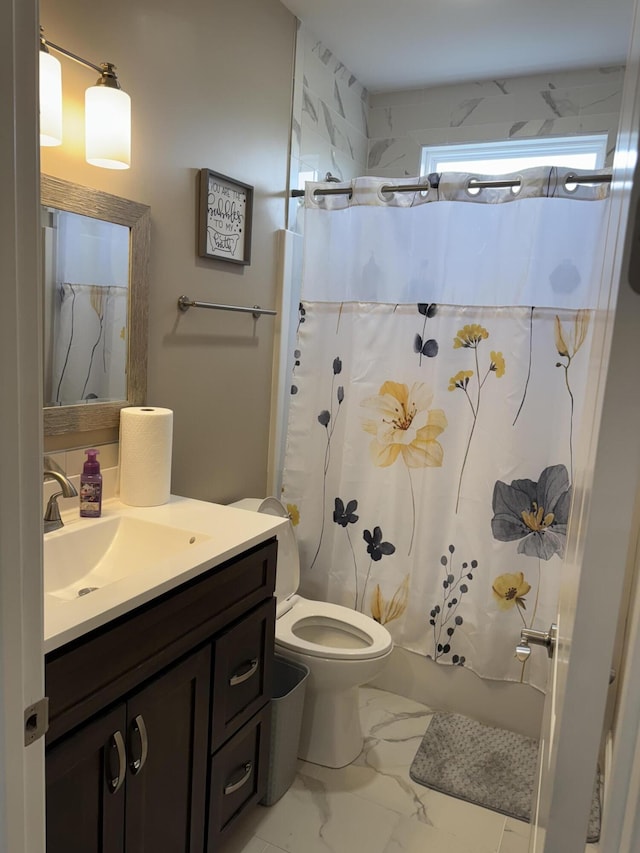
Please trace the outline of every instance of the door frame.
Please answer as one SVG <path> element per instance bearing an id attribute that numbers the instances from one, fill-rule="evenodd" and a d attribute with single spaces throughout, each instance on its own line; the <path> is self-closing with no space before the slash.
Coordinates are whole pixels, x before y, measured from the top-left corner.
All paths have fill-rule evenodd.
<path id="1" fill-rule="evenodd" d="M 0 686 L 0 850 L 22 853 L 44 853 L 44 738 L 24 747 L 24 709 L 44 696 L 42 566 L 42 480 L 41 325 L 39 243 L 39 167 L 37 93 L 38 31 L 38 9 L 36 0 L 9 0 L 0 4 L 0 214 L 0 256 L 2 260 L 2 309 L 0 313 L 0 384 L 3 396 L 0 438 Z"/>
<path id="2" fill-rule="evenodd" d="M 603 284 L 610 287 L 609 318 L 599 318 L 601 365 L 590 365 L 596 403 L 593 433 L 582 452 L 583 468 L 579 470 L 558 612 L 558 642 L 546 699 L 539 762 L 539 784 L 529 850 L 539 853 L 583 853 L 604 721 L 618 622 L 626 618 L 627 604 L 622 598 L 638 542 L 640 463 L 640 398 L 637 393 L 636 365 L 640 362 L 640 297 L 629 285 L 629 249 L 639 224 L 629 213 L 638 207 L 639 182 L 636 167 L 640 121 L 640 25 L 636 3 L 624 86 L 611 196 L 611 209 L 603 267 Z M 602 850 L 620 850 L 606 841 L 607 815 L 605 804 Z"/>
<path id="3" fill-rule="evenodd" d="M 601 842 L 601 850 L 619 853 L 633 853 L 640 849 L 640 693 L 638 686 L 640 667 L 640 575 L 640 546 L 636 550 L 634 562 L 634 589 L 630 597 L 631 602 L 626 637 L 624 657 L 618 677 L 620 681 L 619 698 L 614 717 L 614 751 L 612 763 L 605 790 L 604 821 Z"/>

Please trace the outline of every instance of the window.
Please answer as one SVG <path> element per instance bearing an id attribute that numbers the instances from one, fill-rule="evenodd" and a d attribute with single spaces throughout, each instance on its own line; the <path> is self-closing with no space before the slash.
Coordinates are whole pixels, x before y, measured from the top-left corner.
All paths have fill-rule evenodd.
<path id="1" fill-rule="evenodd" d="M 557 166 L 580 169 L 595 170 L 604 167 L 608 134 L 593 135 L 501 141 L 494 142 L 457 144 L 437 146 L 425 146 L 422 150 L 421 175 L 446 171 L 498 175 L 538 166 Z"/>

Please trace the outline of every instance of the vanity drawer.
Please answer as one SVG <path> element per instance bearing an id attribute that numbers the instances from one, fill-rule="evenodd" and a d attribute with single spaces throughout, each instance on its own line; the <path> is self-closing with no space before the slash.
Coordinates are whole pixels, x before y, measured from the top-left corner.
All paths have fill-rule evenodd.
<path id="1" fill-rule="evenodd" d="M 255 548 L 183 585 L 47 656 L 45 669 L 46 691 L 50 701 L 50 728 L 46 740 L 50 743 L 148 678 L 218 632 L 266 599 L 270 602 L 274 590 L 277 544 L 274 540 Z"/>
<path id="2" fill-rule="evenodd" d="M 213 675 L 213 703 L 211 753 L 215 751 L 265 704 L 271 698 L 274 647 L 275 613 L 276 599 L 272 598 L 254 610 L 218 637 L 214 644 Z"/>
<path id="3" fill-rule="evenodd" d="M 265 795 L 268 768 L 270 731 L 270 705 L 267 705 L 210 759 L 208 853 L 216 853 L 221 840 L 244 809 L 260 800 Z"/>

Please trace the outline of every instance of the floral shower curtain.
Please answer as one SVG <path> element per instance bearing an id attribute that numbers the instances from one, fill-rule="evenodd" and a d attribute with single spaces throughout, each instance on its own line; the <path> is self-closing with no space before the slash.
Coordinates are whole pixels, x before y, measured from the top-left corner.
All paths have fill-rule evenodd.
<path id="1" fill-rule="evenodd" d="M 282 492 L 294 520 L 301 551 L 301 594 L 354 607 L 386 625 L 397 644 L 445 664 L 467 666 L 483 677 L 527 682 L 545 688 L 547 660 L 534 654 L 524 666 L 513 657 L 521 626 L 546 629 L 555 615 L 575 464 L 575 448 L 586 384 L 593 309 L 597 306 L 608 191 L 603 185 L 565 185 L 568 171 L 554 168 L 523 171 L 518 188 L 468 190 L 470 175 L 442 174 L 437 190 L 414 178 L 416 192 L 383 192 L 393 181 L 365 177 L 343 185 L 348 194 L 314 197 L 316 185 L 307 185 L 303 279 Z"/>
<path id="2" fill-rule="evenodd" d="M 128 295 L 128 287 L 90 284 L 73 284 L 65 282 L 58 285 L 56 311 L 54 318 L 55 328 L 51 386 L 55 404 L 126 399 L 126 366 L 127 344 L 126 336 Z"/>
<path id="3" fill-rule="evenodd" d="M 128 227 L 97 218 L 56 210 L 54 214 L 54 268 L 55 294 L 51 302 L 53 334 L 53 345 L 48 369 L 50 373 L 46 386 L 50 391 L 49 405 L 126 399 L 127 324 L 130 244 L 130 231 Z"/>

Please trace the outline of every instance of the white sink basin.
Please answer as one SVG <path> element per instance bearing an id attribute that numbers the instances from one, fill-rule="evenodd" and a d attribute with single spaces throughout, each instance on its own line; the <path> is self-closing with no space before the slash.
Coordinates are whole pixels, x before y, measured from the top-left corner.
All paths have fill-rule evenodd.
<path id="1" fill-rule="evenodd" d="M 114 582 L 149 569 L 171 556 L 186 552 L 195 545 L 205 542 L 211 538 L 203 533 L 122 516 L 115 516 L 68 527 L 44 536 L 44 594 L 66 601 L 77 599 Z"/>
<path id="2" fill-rule="evenodd" d="M 63 512 L 64 528 L 44 535 L 44 650 L 48 653 L 147 603 L 153 599 L 217 567 L 277 534 L 287 521 L 273 516 L 173 495 L 166 504 L 152 507 L 134 507 L 123 504 L 116 498 L 103 501 L 103 516 L 98 519 L 80 519 L 76 508 Z"/>

